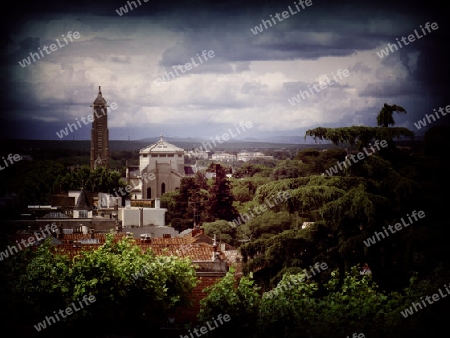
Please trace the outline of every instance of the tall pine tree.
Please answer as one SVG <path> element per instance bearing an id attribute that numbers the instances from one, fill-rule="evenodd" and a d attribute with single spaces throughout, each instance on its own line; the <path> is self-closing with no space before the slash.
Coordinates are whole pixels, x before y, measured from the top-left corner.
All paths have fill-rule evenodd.
<path id="1" fill-rule="evenodd" d="M 210 190 L 210 203 L 209 207 L 210 215 L 217 219 L 220 219 L 230 221 L 237 215 L 237 211 L 233 205 L 234 198 L 231 189 L 231 185 L 226 175 L 226 169 L 219 164 L 212 164 L 209 168 L 214 170 L 215 174 L 214 182 Z"/>

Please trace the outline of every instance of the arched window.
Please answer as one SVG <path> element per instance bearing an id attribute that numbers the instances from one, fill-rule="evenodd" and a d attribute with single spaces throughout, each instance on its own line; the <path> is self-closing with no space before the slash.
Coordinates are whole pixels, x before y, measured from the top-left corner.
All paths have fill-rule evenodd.
<path id="1" fill-rule="evenodd" d="M 149 188 L 151 187 L 147 188 L 147 199 L 151 199 L 151 188 Z"/>
<path id="2" fill-rule="evenodd" d="M 165 183 L 162 183 L 161 186 L 161 195 L 165 193 Z"/>

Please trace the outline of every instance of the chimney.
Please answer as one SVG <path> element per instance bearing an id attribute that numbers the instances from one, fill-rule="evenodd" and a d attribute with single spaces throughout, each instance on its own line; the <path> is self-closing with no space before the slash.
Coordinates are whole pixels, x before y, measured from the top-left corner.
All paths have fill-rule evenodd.
<path id="1" fill-rule="evenodd" d="M 160 207 L 160 198 L 155 198 L 155 209 L 159 209 Z"/>

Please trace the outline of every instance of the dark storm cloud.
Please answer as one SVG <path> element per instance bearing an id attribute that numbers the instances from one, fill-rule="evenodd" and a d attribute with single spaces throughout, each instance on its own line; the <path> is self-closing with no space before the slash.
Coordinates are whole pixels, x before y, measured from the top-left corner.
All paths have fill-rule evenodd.
<path id="1" fill-rule="evenodd" d="M 320 97 L 320 95 L 324 95 L 325 92 L 333 88 L 336 89 L 341 89 L 350 88 L 350 86 L 348 85 L 334 82 L 334 81 L 330 75 L 328 77 L 333 84 L 329 84 L 325 81 L 322 82 L 326 84 L 326 87 L 322 89 L 317 85 L 316 87 L 319 91 L 315 91 L 313 87 L 314 84 L 320 84 L 317 81 L 313 82 L 290 82 L 284 84 L 284 88 L 286 95 L 290 98 L 296 95 L 301 91 L 305 91 L 310 93 L 309 89 L 310 87 L 312 92 L 311 97 Z"/>
<path id="2" fill-rule="evenodd" d="M 293 16 L 268 28 L 256 36 L 249 30 L 261 24 L 262 19 L 268 20 L 269 15 L 275 14 L 278 6 L 264 9 L 264 15 L 259 15 L 252 11 L 242 12 L 232 18 L 217 17 L 214 13 L 206 15 L 210 12 L 203 11 L 195 17 L 185 16 L 183 20 L 174 20 L 172 29 L 183 29 L 184 39 L 176 43 L 172 48 L 167 50 L 160 64 L 164 66 L 171 66 L 180 64 L 188 57 L 195 56 L 199 51 L 212 49 L 225 60 L 232 61 L 277 60 L 302 59 L 315 59 L 328 56 L 348 56 L 358 51 L 372 49 L 393 35 L 387 35 L 385 24 L 392 21 L 379 14 L 375 15 L 362 7 L 353 12 L 355 17 L 347 21 L 329 10 L 321 8 L 314 12 L 307 12 Z M 405 23 L 413 18 L 401 13 L 402 26 L 410 26 Z M 292 4 L 288 2 L 286 6 Z"/>
<path id="3" fill-rule="evenodd" d="M 295 132 L 314 125 L 333 125 L 337 123 L 367 123 L 366 112 L 375 111 L 388 99 L 395 103 L 404 102 L 418 111 L 425 109 L 448 92 L 449 54 L 446 50 L 448 35 L 443 5 L 384 1 L 370 2 L 350 1 L 338 2 L 314 0 L 311 7 L 255 35 L 249 30 L 276 13 L 280 13 L 293 5 L 293 1 L 196 1 L 180 2 L 148 1 L 120 17 L 115 10 L 128 4 L 125 0 L 106 1 L 71 1 L 63 3 L 12 2 L 13 7 L 2 24 L 6 32 L 2 37 L 7 47 L 0 56 L 3 70 L 0 75 L 7 88 L 3 93 L 3 111 L 0 122 L 19 119 L 27 132 L 46 137 L 75 118 L 89 114 L 89 105 L 95 97 L 95 88 L 103 81 L 107 99 L 118 103 L 121 111 L 111 116 L 111 134 L 121 135 L 118 124 L 123 123 L 124 129 L 148 123 L 177 132 L 194 134 L 202 128 L 199 117 L 206 116 L 209 125 L 219 125 L 245 115 L 254 119 L 261 115 L 261 128 L 272 128 L 281 132 Z M 345 84 L 336 84 L 317 93 L 298 118 L 286 108 L 287 100 L 325 74 L 347 67 L 352 75 Z M 375 53 L 377 49 L 414 30 L 427 21 L 440 23 L 439 30 L 380 61 Z M 44 57 L 42 61 L 22 70 L 17 62 L 44 44 L 48 45 L 70 30 L 79 30 L 83 39 Z M 204 50 L 213 50 L 216 57 L 156 89 L 152 82 L 174 66 L 186 63 Z M 165 126 L 161 116 L 171 117 L 171 124 L 181 118 L 191 125 L 188 131 Z M 283 111 L 273 123 L 269 119 L 276 111 Z M 317 120 L 317 111 L 325 111 L 322 122 Z M 300 129 L 292 123 L 306 123 Z M 303 61 L 314 62 L 308 67 Z"/>
<path id="4" fill-rule="evenodd" d="M 356 72 L 365 73 L 370 73 L 371 69 L 366 65 L 365 65 L 361 62 L 359 62 L 354 65 L 350 67 L 349 68 L 348 70 L 352 73 L 358 73 Z"/>
<path id="5" fill-rule="evenodd" d="M 362 90 L 360 94 L 361 97 L 390 98 L 394 98 L 404 96 L 414 96 L 423 94 L 423 86 L 416 82 L 414 82 L 410 79 L 406 79 L 404 80 L 398 80 L 390 82 L 386 82 L 372 83 Z"/>

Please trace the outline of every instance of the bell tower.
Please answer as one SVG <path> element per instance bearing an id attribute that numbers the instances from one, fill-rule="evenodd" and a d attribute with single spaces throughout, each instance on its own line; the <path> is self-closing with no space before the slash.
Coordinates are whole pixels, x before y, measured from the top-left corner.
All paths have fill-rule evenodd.
<path id="1" fill-rule="evenodd" d="M 103 166 L 109 169 L 109 138 L 107 112 L 108 107 L 107 102 L 102 95 L 101 88 L 100 85 L 98 95 L 91 106 L 93 110 L 94 119 L 92 123 L 91 136 L 90 165 L 91 170 L 93 170 L 100 166 Z"/>

